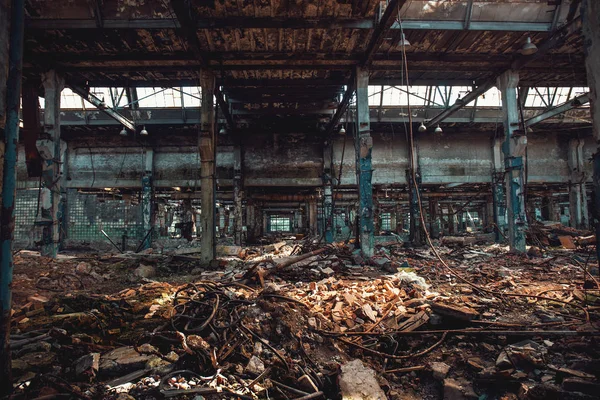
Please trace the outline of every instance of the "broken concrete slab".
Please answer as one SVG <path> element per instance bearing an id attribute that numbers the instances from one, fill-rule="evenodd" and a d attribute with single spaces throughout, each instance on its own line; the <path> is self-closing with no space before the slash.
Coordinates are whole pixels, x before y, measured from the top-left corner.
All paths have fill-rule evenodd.
<path id="1" fill-rule="evenodd" d="M 126 346 L 115 349 L 101 356 L 99 367 L 99 374 L 107 376 L 115 376 L 127 374 L 127 373 L 144 368 L 146 364 L 152 357 L 151 355 L 140 354 L 131 346 Z"/>
<path id="2" fill-rule="evenodd" d="M 450 369 L 450 366 L 445 363 L 441 362 L 432 362 L 430 366 L 433 374 L 433 376 L 436 380 L 443 381 L 446 377 Z"/>
<path id="3" fill-rule="evenodd" d="M 342 397 L 342 400 L 386 400 L 386 396 L 376 379 L 376 375 L 374 370 L 365 366 L 361 360 L 355 359 L 341 366 L 341 373 L 339 377 L 339 384 Z"/>
<path id="4" fill-rule="evenodd" d="M 156 268 L 153 266 L 144 264 L 140 264 L 140 266 L 134 270 L 134 275 L 140 278 L 150 279 L 156 276 L 157 272 Z"/>
<path id="5" fill-rule="evenodd" d="M 265 371 L 265 366 L 262 360 L 260 360 L 257 356 L 253 355 L 250 359 L 243 372 L 253 375 L 257 376 L 261 374 L 261 373 Z"/>

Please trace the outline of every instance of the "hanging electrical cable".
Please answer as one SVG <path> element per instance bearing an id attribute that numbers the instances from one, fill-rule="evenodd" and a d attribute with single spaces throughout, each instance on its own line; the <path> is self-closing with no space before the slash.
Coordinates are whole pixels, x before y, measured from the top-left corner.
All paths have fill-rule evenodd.
<path id="1" fill-rule="evenodd" d="M 548 297 L 536 295 L 516 293 L 504 293 L 484 288 L 472 282 L 458 274 L 441 256 L 439 252 L 433 243 L 426 225 L 423 212 L 422 202 L 414 168 L 411 168 L 412 179 L 414 183 L 420 219 L 427 243 L 435 256 L 440 262 L 443 267 L 452 275 L 462 282 L 479 291 L 486 294 L 501 297 L 536 298 L 536 299 L 552 301 L 571 305 L 583 310 L 585 317 L 585 322 L 590 324 L 590 318 L 589 313 L 585 307 L 568 303 Z M 414 151 L 414 142 L 410 101 L 409 99 L 407 102 L 409 124 L 408 129 L 408 135 L 410 140 L 409 147 L 409 153 L 411 156 L 411 166 L 412 164 L 412 155 Z M 402 53 L 404 78 L 406 78 L 406 88 L 408 91 L 408 66 L 406 56 L 405 46 L 401 47 Z M 398 15 L 397 20 L 399 24 L 402 33 L 402 23 Z"/>

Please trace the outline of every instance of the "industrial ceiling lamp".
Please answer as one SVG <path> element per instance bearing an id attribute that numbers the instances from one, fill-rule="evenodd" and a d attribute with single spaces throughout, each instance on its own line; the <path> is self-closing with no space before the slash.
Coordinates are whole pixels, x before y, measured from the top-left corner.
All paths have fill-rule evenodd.
<path id="1" fill-rule="evenodd" d="M 412 46 L 411 45 L 410 43 L 406 38 L 406 37 L 404 33 L 401 34 L 401 39 L 398 44 L 399 46 L 407 48 Z"/>
<path id="2" fill-rule="evenodd" d="M 149 135 L 148 134 L 148 131 L 146 129 L 144 125 L 143 128 L 140 132 L 140 135 L 145 136 Z"/>
<path id="3" fill-rule="evenodd" d="M 219 133 L 221 135 L 225 135 L 227 132 L 225 127 L 224 126 L 220 128 Z"/>
<path id="4" fill-rule="evenodd" d="M 340 136 L 341 135 L 345 135 L 346 133 L 346 131 L 343 125 L 339 131 Z"/>
<path id="5" fill-rule="evenodd" d="M 422 133 L 427 131 L 427 127 L 425 126 L 423 122 L 422 122 L 420 126 L 418 127 L 418 131 Z"/>
<path id="6" fill-rule="evenodd" d="M 128 133 L 125 127 L 123 126 L 122 130 L 120 131 L 120 135 L 123 136 L 127 136 L 128 134 Z"/>
<path id="7" fill-rule="evenodd" d="M 434 131 L 436 133 L 442 133 L 443 131 L 439 124 L 438 124 Z"/>
<path id="8" fill-rule="evenodd" d="M 532 42 L 530 37 L 527 37 L 526 41 L 521 50 L 520 49 L 521 54 L 526 55 L 530 55 L 535 54 L 538 50 L 537 46 L 533 43 Z"/>

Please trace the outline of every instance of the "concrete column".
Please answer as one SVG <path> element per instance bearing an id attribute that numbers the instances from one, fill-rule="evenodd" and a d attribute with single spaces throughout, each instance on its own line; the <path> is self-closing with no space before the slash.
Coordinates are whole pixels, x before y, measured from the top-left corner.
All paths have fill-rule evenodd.
<path id="1" fill-rule="evenodd" d="M 323 189 L 324 193 L 323 206 L 324 234 L 325 243 L 332 243 L 333 241 L 334 226 L 333 213 L 333 202 L 332 179 L 332 156 L 333 148 L 331 140 L 328 140 L 324 146 L 323 157 L 324 162 L 323 167 Z"/>
<path id="2" fill-rule="evenodd" d="M 403 224 L 404 220 L 402 211 L 402 207 L 400 203 L 397 203 L 395 209 L 395 230 L 397 234 L 401 234 L 403 231 Z M 394 229 L 394 227 L 391 228 Z"/>
<path id="3" fill-rule="evenodd" d="M 42 208 L 41 218 L 38 223 L 44 226 L 43 233 L 42 255 L 56 258 L 60 243 L 61 199 L 63 192 L 62 164 L 67 144 L 60 139 L 60 101 L 61 93 L 64 87 L 64 78 L 54 70 L 42 74 L 42 80 L 44 87 L 45 95 L 44 130 L 46 138 L 37 141 L 38 150 L 43 160 L 42 169 L 42 190 L 40 203 Z"/>
<path id="4" fill-rule="evenodd" d="M 568 157 L 568 163 L 571 174 L 569 182 L 569 196 L 570 226 L 579 229 L 585 229 L 589 227 L 587 195 L 585 184 L 587 177 L 584 168 L 583 150 L 584 142 L 582 139 L 571 139 L 569 142 Z"/>
<path id="5" fill-rule="evenodd" d="M 374 196 L 373 203 L 373 214 L 374 230 L 374 234 L 378 235 L 380 233 L 381 229 L 381 214 L 382 210 L 381 209 L 380 204 L 376 196 Z"/>
<path id="6" fill-rule="evenodd" d="M 202 90 L 201 113 L 201 131 L 199 139 L 199 146 L 201 161 L 201 224 L 202 228 L 201 249 L 201 253 L 200 257 L 202 265 L 209 265 L 215 258 L 215 175 L 216 141 L 214 129 L 215 123 L 214 124 L 215 112 L 213 102 L 215 83 L 215 78 L 213 72 L 206 70 L 202 70 L 200 82 Z"/>
<path id="7" fill-rule="evenodd" d="M 516 134 L 519 127 L 519 116 L 517 98 L 517 88 L 520 76 L 514 71 L 507 71 L 497 79 L 497 85 L 502 95 L 503 120 L 505 139 L 503 147 L 505 170 L 506 193 L 508 217 L 508 240 L 511 251 L 526 252 L 525 232 L 527 223 L 525 212 L 525 192 L 523 172 L 523 160 L 527 144 L 527 136 Z"/>
<path id="8" fill-rule="evenodd" d="M 502 148 L 504 139 L 498 138 L 493 140 L 492 147 L 493 164 L 492 167 L 492 181 L 491 185 L 492 193 L 492 217 L 491 221 L 494 225 L 495 239 L 497 243 L 503 242 L 506 235 L 507 222 L 506 219 L 506 198 L 504 188 L 505 175 Z"/>
<path id="9" fill-rule="evenodd" d="M 145 150 L 145 173 L 142 179 L 142 211 L 143 233 L 145 239 L 142 248 L 145 249 L 152 247 L 152 233 L 148 234 L 148 232 L 154 227 L 152 215 L 154 202 L 153 199 L 153 184 L 152 180 L 153 174 L 153 165 L 154 155 L 153 149 L 150 148 Z"/>
<path id="10" fill-rule="evenodd" d="M 452 235 L 458 233 L 459 229 L 459 224 L 458 217 L 455 213 L 454 207 L 450 205 L 448 208 L 448 215 L 449 233 Z"/>
<path id="11" fill-rule="evenodd" d="M 243 198 L 242 163 L 241 150 L 240 146 L 235 146 L 234 149 L 234 218 L 234 240 L 236 245 L 242 245 L 243 231 Z"/>
<path id="12" fill-rule="evenodd" d="M 374 234 L 373 211 L 372 184 L 372 153 L 373 141 L 370 134 L 369 99 L 368 89 L 369 79 L 369 70 L 357 66 L 356 73 L 356 94 L 358 135 L 355 143 L 355 147 L 358 157 L 359 195 L 360 203 L 359 218 L 359 231 L 361 251 L 364 257 L 372 257 L 374 253 Z"/>
<path id="13" fill-rule="evenodd" d="M 549 220 L 551 221 L 555 221 L 560 222 L 561 220 L 561 210 L 560 205 L 558 199 L 557 199 L 553 197 L 549 197 Z"/>
<path id="14" fill-rule="evenodd" d="M 590 107 L 592 119 L 593 131 L 593 136 L 597 144 L 600 143 L 600 3 L 596 0 L 582 0 L 581 13 L 583 25 L 584 45 L 584 52 L 586 56 L 587 82 L 590 89 Z M 598 147 L 593 157 L 593 174 L 594 196 L 594 204 L 592 211 L 596 235 L 596 249 L 598 262 L 600 266 L 600 147 Z"/>
<path id="15" fill-rule="evenodd" d="M 316 196 L 313 195 L 309 197 L 307 209 L 308 215 L 308 219 L 309 235 L 318 235 L 317 218 L 317 201 Z"/>
<path id="16" fill-rule="evenodd" d="M 434 198 L 429 201 L 429 207 L 430 227 L 429 226 L 430 233 L 430 237 L 438 239 L 441 231 L 441 222 L 439 212 L 439 203 Z"/>
<path id="17" fill-rule="evenodd" d="M 397 217 L 396 213 L 394 209 L 391 209 L 390 212 L 390 231 L 396 231 L 397 223 Z"/>
<path id="18" fill-rule="evenodd" d="M 249 243 L 253 243 L 255 240 L 254 228 L 256 223 L 255 216 L 256 218 L 255 211 L 255 205 L 249 201 L 246 206 L 246 241 Z"/>

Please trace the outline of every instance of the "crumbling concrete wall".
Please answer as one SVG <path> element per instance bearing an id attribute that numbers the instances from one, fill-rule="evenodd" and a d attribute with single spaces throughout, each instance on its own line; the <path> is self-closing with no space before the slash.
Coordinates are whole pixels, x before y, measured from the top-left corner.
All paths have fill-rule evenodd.
<path id="1" fill-rule="evenodd" d="M 244 138 L 242 145 L 243 180 L 246 187 L 274 186 L 318 187 L 322 185 L 323 163 L 323 138 L 304 135 L 252 135 Z M 473 133 L 419 134 L 416 139 L 423 184 L 468 183 L 490 183 L 492 167 L 492 134 L 488 132 Z M 145 169 L 145 152 L 142 146 L 118 146 L 112 143 L 102 146 L 90 146 L 83 140 L 69 141 L 67 168 L 67 186 L 73 188 L 88 188 L 121 187 L 140 188 Z M 569 183 L 567 154 L 569 134 L 559 132 L 528 134 L 528 183 Z M 199 187 L 199 158 L 197 147 L 189 144 L 179 145 L 162 142 L 154 145 L 154 171 L 153 180 L 155 187 Z M 373 185 L 406 185 L 405 171 L 408 167 L 408 150 L 404 135 L 373 132 Z M 356 182 L 353 139 L 340 137 L 334 139 L 333 175 L 337 178 L 344 148 L 342 186 L 354 186 Z M 234 171 L 234 145 L 220 145 L 217 151 L 217 182 L 220 187 L 232 187 Z M 19 147 L 18 178 L 20 188 L 39 186 L 37 178 L 27 178 L 24 149 Z M 596 148 L 592 137 L 585 139 L 584 157 L 589 160 Z M 584 166 L 588 177 L 592 175 L 592 162 L 586 162 Z"/>
<path id="2" fill-rule="evenodd" d="M 243 180 L 245 186 L 318 186 L 322 185 L 323 160 L 322 139 L 303 135 L 276 135 L 251 135 L 244 137 L 242 146 L 243 152 Z"/>

